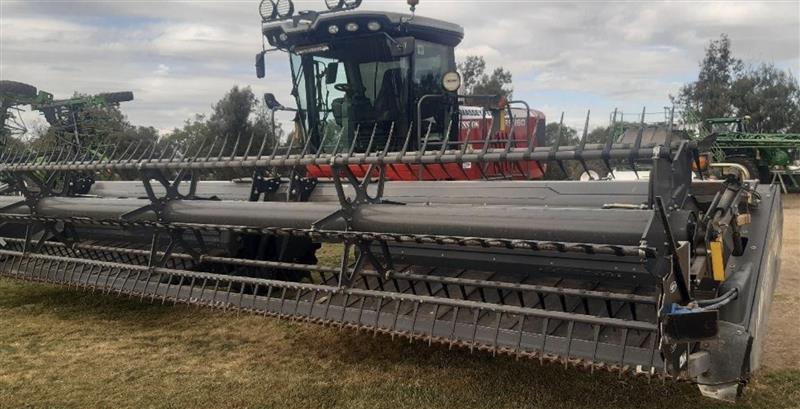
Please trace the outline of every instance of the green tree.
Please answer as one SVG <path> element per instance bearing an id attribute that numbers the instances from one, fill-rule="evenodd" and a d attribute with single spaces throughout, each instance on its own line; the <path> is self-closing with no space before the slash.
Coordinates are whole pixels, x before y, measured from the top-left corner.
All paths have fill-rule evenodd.
<path id="1" fill-rule="evenodd" d="M 555 122 L 551 122 L 546 125 L 546 138 L 549 142 L 550 146 L 556 146 L 557 141 L 559 147 L 574 145 L 579 142 L 579 138 L 577 130 L 571 127 Z M 579 175 L 577 168 L 578 164 L 573 161 L 566 161 L 562 163 L 564 170 L 559 166 L 557 162 L 549 162 L 544 176 L 546 180 L 564 180 L 573 179 L 576 173 Z"/>
<path id="2" fill-rule="evenodd" d="M 474 56 L 467 56 L 462 62 L 458 63 L 458 70 L 462 77 L 462 87 L 465 94 L 470 94 L 477 83 L 485 73 L 486 67 L 486 63 L 483 57 L 472 55 Z"/>
<path id="3" fill-rule="evenodd" d="M 548 143 L 552 146 L 555 146 L 557 140 L 558 146 L 563 146 L 574 145 L 579 142 L 579 138 L 577 130 L 566 125 L 563 125 L 558 122 L 551 122 L 546 125 L 546 134 Z"/>
<path id="4" fill-rule="evenodd" d="M 173 130 L 164 139 L 169 143 L 192 148 L 186 148 L 193 154 L 198 153 L 206 156 L 257 155 L 263 145 L 265 153 L 271 152 L 271 148 L 276 143 L 278 136 L 272 129 L 270 114 L 262 102 L 258 101 L 250 88 L 234 86 L 214 105 L 209 116 L 198 114 L 184 122 L 184 126 Z M 208 176 L 218 178 L 245 176 L 236 172 L 223 171 Z"/>
<path id="5" fill-rule="evenodd" d="M 750 131 L 761 132 L 800 132 L 800 90 L 797 79 L 789 72 L 783 71 L 777 68 L 772 64 L 762 64 L 743 73 L 732 85 L 732 105 L 738 116 L 750 115 L 751 119 L 748 127 Z"/>
<path id="6" fill-rule="evenodd" d="M 677 97 L 672 99 L 678 104 L 684 106 L 690 111 L 701 118 L 708 118 L 729 116 L 733 114 L 733 104 L 732 85 L 743 69 L 743 63 L 732 55 L 730 40 L 726 34 L 722 34 L 719 39 L 711 41 L 705 51 L 705 55 L 700 64 L 700 70 L 697 81 L 684 85 L 681 89 Z"/>
<path id="7" fill-rule="evenodd" d="M 223 98 L 214 105 L 212 114 L 209 118 L 208 123 L 209 129 L 216 134 L 235 137 L 248 133 L 252 130 L 251 125 L 250 118 L 254 111 L 256 103 L 255 95 L 249 87 L 241 88 L 234 86 Z"/>
<path id="8" fill-rule="evenodd" d="M 48 127 L 37 132 L 35 137 L 30 142 L 30 147 L 37 151 L 44 152 L 56 149 L 66 151 L 65 155 L 72 155 L 79 151 L 92 154 L 96 158 L 119 158 L 128 151 L 126 155 L 131 155 L 135 144 L 142 147 L 155 144 L 158 140 L 158 131 L 152 127 L 136 126 L 130 123 L 118 106 L 113 104 L 101 105 L 93 105 L 89 104 L 76 109 L 68 118 L 51 121 Z M 75 98 L 85 97 L 85 95 L 75 94 Z"/>
<path id="9" fill-rule="evenodd" d="M 486 73 L 487 66 L 485 60 L 482 56 L 467 56 L 463 61 L 458 64 L 458 69 L 462 77 L 462 86 L 464 95 L 501 95 L 511 99 L 513 92 L 512 84 L 513 78 L 511 72 L 501 67 L 497 67 L 489 74 Z"/>
<path id="10" fill-rule="evenodd" d="M 800 87 L 796 78 L 790 72 L 781 70 L 772 64 L 763 64 L 752 67 L 745 67 L 741 60 L 732 55 L 730 38 L 723 34 L 719 39 L 710 41 L 700 65 L 700 71 L 697 80 L 682 87 L 678 95 L 672 98 L 675 104 L 684 107 L 687 121 L 730 116 L 751 116 L 750 130 L 760 132 L 800 132 Z"/>

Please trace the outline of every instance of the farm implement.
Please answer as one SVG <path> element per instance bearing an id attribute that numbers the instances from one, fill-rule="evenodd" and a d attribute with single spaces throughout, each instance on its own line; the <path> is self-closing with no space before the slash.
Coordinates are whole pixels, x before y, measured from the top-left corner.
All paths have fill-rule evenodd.
<path id="1" fill-rule="evenodd" d="M 770 171 L 775 168 L 784 169 L 795 164 L 800 158 L 800 134 L 780 133 L 767 133 L 751 132 L 747 129 L 748 117 L 742 118 L 713 118 L 705 121 L 705 126 L 710 132 L 709 137 L 712 142 L 711 150 L 715 161 L 720 162 L 730 161 L 746 167 L 753 177 L 759 178 L 763 183 L 767 183 L 771 180 Z"/>
<path id="2" fill-rule="evenodd" d="M 779 265 L 782 218 L 780 196 L 774 187 L 731 176 L 719 182 L 692 176 L 692 166 L 701 159 L 696 143 L 675 137 L 669 126 L 655 137 L 644 138 L 644 124 L 631 140 L 567 146 L 545 144 L 544 117 L 522 103 L 487 97 L 468 107 L 457 93 L 453 51 L 463 34 L 459 26 L 416 16 L 352 10 L 358 2 L 329 2 L 330 12 L 295 12 L 289 1 L 261 2 L 264 35 L 276 48 L 291 53 L 295 100 L 295 132 L 279 144 L 238 134 L 186 145 L 138 145 L 96 153 L 5 151 L 0 159 L 0 171 L 15 191 L 0 197 L 0 272 L 6 277 L 51 283 L 161 303 L 183 303 L 307 321 L 434 344 L 527 358 L 585 369 L 697 383 L 705 395 L 734 401 L 759 365 L 768 314 Z M 648 167 L 650 179 L 630 181 L 551 182 L 538 180 L 547 166 L 593 160 Z M 62 189 L 73 177 L 94 172 L 114 175 L 119 181 L 97 181 L 85 195 Z M 319 263 L 316 252 L 324 245 L 339 253 L 337 263 Z M 245 177 L 230 181 L 209 181 L 207 176 L 222 171 L 241 172 Z M 266 102 L 275 110 L 287 110 L 269 94 Z M 257 70 L 264 74 L 263 53 L 258 54 Z"/>

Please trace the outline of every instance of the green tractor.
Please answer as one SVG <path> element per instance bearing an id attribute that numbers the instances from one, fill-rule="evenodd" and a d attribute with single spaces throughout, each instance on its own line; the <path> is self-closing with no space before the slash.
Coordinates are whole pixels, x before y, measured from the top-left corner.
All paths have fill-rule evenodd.
<path id="1" fill-rule="evenodd" d="M 90 108 L 114 105 L 133 100 L 133 93 L 129 91 L 104 93 L 93 95 L 83 96 L 79 95 L 68 99 L 55 99 L 52 94 L 42 91 L 31 85 L 19 82 L 3 80 L 0 84 L 0 124 L 2 124 L 2 134 L 0 138 L 0 147 L 5 146 L 8 141 L 8 137 L 27 134 L 28 130 L 21 114 L 23 107 L 28 107 L 32 110 L 40 112 L 56 133 L 59 142 L 77 146 L 82 146 L 81 136 L 90 133 L 85 128 L 90 122 Z"/>
<path id="2" fill-rule="evenodd" d="M 27 127 L 21 115 L 23 106 L 32 106 L 40 104 L 52 99 L 52 95 L 42 91 L 37 92 L 37 88 L 31 85 L 14 81 L 2 80 L 0 83 L 0 127 L 0 148 L 5 147 L 10 136 L 27 133 Z"/>
<path id="3" fill-rule="evenodd" d="M 746 117 L 720 118 L 711 118 L 704 121 L 706 135 L 710 142 L 714 161 L 719 162 L 729 162 L 741 164 L 748 169 L 752 177 L 760 179 L 764 183 L 769 183 L 771 179 L 771 170 L 776 168 L 785 169 L 791 166 L 800 159 L 800 134 L 772 133 L 757 133 L 749 132 L 747 128 L 750 118 Z"/>
<path id="4" fill-rule="evenodd" d="M 115 130 L 98 128 L 98 115 L 104 115 L 104 108 L 118 105 L 119 103 L 133 100 L 133 93 L 129 91 L 105 93 L 85 96 L 79 95 L 66 99 L 54 99 L 52 94 L 42 91 L 31 85 L 19 82 L 3 80 L 0 85 L 0 151 L 4 152 L 5 162 L 32 158 L 32 154 L 38 160 L 45 161 L 44 157 L 35 153 L 37 149 L 30 144 L 28 126 L 25 122 L 23 112 L 27 110 L 36 111 L 43 115 L 50 127 L 50 146 L 43 149 L 60 150 L 67 157 L 73 157 L 80 152 L 87 159 L 104 159 L 104 147 L 95 145 L 98 137 Z M 94 181 L 93 175 L 81 175 L 69 181 L 68 188 L 71 193 L 86 194 Z M 0 192 L 8 185 L 5 180 L 0 180 Z"/>

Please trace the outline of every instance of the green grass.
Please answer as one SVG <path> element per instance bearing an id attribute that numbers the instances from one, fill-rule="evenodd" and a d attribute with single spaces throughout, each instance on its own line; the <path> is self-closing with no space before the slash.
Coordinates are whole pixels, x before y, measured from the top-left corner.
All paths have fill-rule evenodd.
<path id="1" fill-rule="evenodd" d="M 734 406 L 701 397 L 695 386 L 627 378 L 605 373 L 591 374 L 564 367 L 456 351 L 378 336 L 273 319 L 179 306 L 162 306 L 45 285 L 0 279 L 0 408 L 90 407 L 141 408 L 275 408 L 594 408 L 726 408 Z M 796 408 L 800 398 L 800 369 L 765 370 L 748 389 L 740 408 Z"/>

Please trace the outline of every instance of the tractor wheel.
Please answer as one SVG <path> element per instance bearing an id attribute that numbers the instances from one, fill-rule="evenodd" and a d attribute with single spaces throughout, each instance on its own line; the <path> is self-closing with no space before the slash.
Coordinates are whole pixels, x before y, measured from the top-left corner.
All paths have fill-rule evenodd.
<path id="1" fill-rule="evenodd" d="M 119 92 L 103 93 L 98 96 L 102 97 L 107 103 L 118 103 L 130 101 L 134 99 L 133 93 L 129 91 L 125 91 L 123 92 Z"/>
<path id="2" fill-rule="evenodd" d="M 741 165 L 747 169 L 750 177 L 750 179 L 760 179 L 759 168 L 756 164 L 755 161 L 750 158 L 742 157 L 730 157 L 726 159 L 727 162 L 734 163 Z"/>
<path id="3" fill-rule="evenodd" d="M 599 180 L 604 179 L 609 176 L 609 171 L 601 160 L 590 160 L 586 162 L 586 168 L 588 168 L 588 174 L 584 167 L 578 164 L 576 164 L 572 170 L 575 173 L 571 176 L 571 180 L 589 181 L 590 180 Z"/>
<path id="4" fill-rule="evenodd" d="M 14 81 L 2 80 L 0 83 L 0 96 L 15 98 L 34 98 L 37 94 L 37 88 L 31 85 Z"/>

